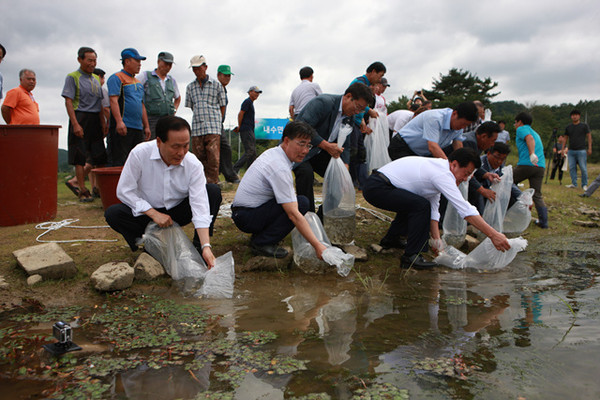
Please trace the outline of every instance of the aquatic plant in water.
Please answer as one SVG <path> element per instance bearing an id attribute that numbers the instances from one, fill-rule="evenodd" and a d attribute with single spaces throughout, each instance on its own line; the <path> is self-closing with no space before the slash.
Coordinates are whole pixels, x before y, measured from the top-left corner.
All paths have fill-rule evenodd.
<path id="1" fill-rule="evenodd" d="M 242 332 L 238 341 L 225 340 L 223 332 L 212 332 L 208 329 L 211 319 L 198 305 L 181 305 L 169 300 L 146 296 L 129 296 L 121 294 L 107 297 L 107 302 L 87 310 L 72 307 L 47 310 L 42 307 L 36 309 L 37 313 L 22 314 L 22 307 L 11 319 L 20 323 L 50 322 L 59 319 L 71 320 L 78 316 L 78 334 L 85 333 L 101 343 L 106 341 L 112 345 L 112 352 L 77 358 L 78 353 L 70 353 L 48 363 L 40 358 L 39 350 L 42 345 L 53 340 L 45 336 L 32 335 L 26 327 L 8 327 L 0 329 L 0 366 L 9 366 L 9 377 L 37 377 L 52 383 L 51 388 L 44 391 L 43 396 L 60 399 L 74 398 L 93 399 L 106 398 L 109 390 L 115 390 L 109 382 L 116 374 L 144 366 L 154 369 L 177 366 L 194 378 L 194 372 L 209 363 L 213 365 L 215 378 L 228 386 L 224 389 L 235 389 L 247 373 L 264 373 L 268 375 L 283 375 L 306 369 L 306 362 L 284 355 L 274 355 L 258 348 L 278 338 L 276 333 L 266 331 Z M 218 399 L 233 399 L 233 392 L 218 390 L 198 394 L 197 398 Z"/>

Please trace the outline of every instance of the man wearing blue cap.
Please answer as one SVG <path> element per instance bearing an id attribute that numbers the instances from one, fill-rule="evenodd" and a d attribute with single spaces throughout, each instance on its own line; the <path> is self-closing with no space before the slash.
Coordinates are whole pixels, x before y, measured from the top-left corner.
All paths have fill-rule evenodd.
<path id="1" fill-rule="evenodd" d="M 141 61 L 146 59 L 135 48 L 126 48 L 121 53 L 123 69 L 109 77 L 107 84 L 110 101 L 111 114 L 109 132 L 107 139 L 109 162 L 113 166 L 123 166 L 129 153 L 137 144 L 149 139 L 151 135 L 146 110 L 143 104 L 144 98 L 144 88 L 141 82 L 134 77 L 141 70 Z"/>
<path id="2" fill-rule="evenodd" d="M 151 132 L 151 140 L 156 137 L 155 127 L 157 122 L 161 117 L 175 114 L 181 101 L 180 93 L 176 81 L 169 73 L 174 62 L 173 54 L 163 51 L 158 54 L 157 67 L 152 71 L 145 71 L 136 77 L 143 84 L 145 93 L 144 104 L 147 114 Z"/>

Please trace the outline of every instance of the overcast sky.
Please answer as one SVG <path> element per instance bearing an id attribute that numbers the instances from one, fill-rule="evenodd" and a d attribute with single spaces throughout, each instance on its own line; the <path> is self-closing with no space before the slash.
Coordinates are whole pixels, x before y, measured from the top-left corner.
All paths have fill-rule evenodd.
<path id="1" fill-rule="evenodd" d="M 195 78 L 188 66 L 192 55 L 201 54 L 206 57 L 210 75 L 215 77 L 218 64 L 230 64 L 235 75 L 228 87 L 229 101 L 226 125 L 236 126 L 236 115 L 250 85 L 257 85 L 264 91 L 255 104 L 257 118 L 286 118 L 290 92 L 299 84 L 298 68 L 309 64 L 315 71 L 315 79 L 326 93 L 342 93 L 353 78 L 362 74 L 372 61 L 382 61 L 387 67 L 387 77 L 391 85 L 384 95 L 389 102 L 404 94 L 409 96 L 418 88 L 431 89 L 432 80 L 454 68 L 468 70 L 483 79 L 489 77 L 499 83 L 497 100 L 513 100 L 523 103 L 554 104 L 600 99 L 600 2 L 596 0 L 550 2 L 546 0 L 449 1 L 445 0 L 393 1 L 264 0 L 124 1 L 109 0 L 100 2 L 29 0 L 0 0 L 0 42 L 7 48 L 7 55 L 0 67 L 4 80 L 4 92 L 18 85 L 18 72 L 22 67 L 36 70 L 38 83 L 34 95 L 39 104 L 42 124 L 62 124 L 59 147 L 66 148 L 66 129 L 68 121 L 61 93 L 66 74 L 77 69 L 76 52 L 80 46 L 90 46 L 98 52 L 98 66 L 110 74 L 120 70 L 120 50 L 133 46 L 149 59 L 142 62 L 142 70 L 154 69 L 159 51 L 173 52 L 176 63 L 171 71 L 184 97 L 186 85 Z M 191 111 L 181 103 L 179 115 L 191 121 Z"/>

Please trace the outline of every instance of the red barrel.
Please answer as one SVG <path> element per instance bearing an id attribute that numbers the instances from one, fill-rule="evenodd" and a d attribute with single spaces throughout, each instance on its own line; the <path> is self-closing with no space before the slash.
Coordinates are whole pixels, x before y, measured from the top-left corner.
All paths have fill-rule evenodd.
<path id="1" fill-rule="evenodd" d="M 0 125 L 0 226 L 9 226 L 47 221 L 55 218 L 57 211 L 58 136 L 60 126 L 50 125 Z"/>
<path id="2" fill-rule="evenodd" d="M 106 209 L 111 205 L 121 203 L 116 194 L 117 185 L 123 168 L 122 166 L 116 167 L 108 167 L 91 169 L 96 176 L 96 184 L 99 190 L 102 202 L 103 208 Z"/>

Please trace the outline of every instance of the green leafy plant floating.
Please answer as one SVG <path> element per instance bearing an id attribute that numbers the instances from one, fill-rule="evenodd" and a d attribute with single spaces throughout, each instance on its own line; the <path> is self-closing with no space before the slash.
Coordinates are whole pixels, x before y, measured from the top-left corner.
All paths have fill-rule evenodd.
<path id="1" fill-rule="evenodd" d="M 404 389 L 400 389 L 393 385 L 388 383 L 377 383 L 363 389 L 357 389 L 354 393 L 352 399 L 356 400 L 360 399 L 369 400 L 388 400 L 386 399 L 395 400 L 408 400 L 409 398 L 408 390 Z"/>
<path id="2" fill-rule="evenodd" d="M 263 345 L 271 342 L 276 339 L 277 339 L 278 335 L 276 333 L 262 330 L 257 331 L 250 331 L 242 332 L 239 337 L 241 342 L 256 345 Z"/>

